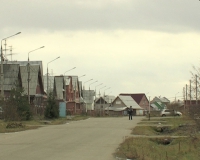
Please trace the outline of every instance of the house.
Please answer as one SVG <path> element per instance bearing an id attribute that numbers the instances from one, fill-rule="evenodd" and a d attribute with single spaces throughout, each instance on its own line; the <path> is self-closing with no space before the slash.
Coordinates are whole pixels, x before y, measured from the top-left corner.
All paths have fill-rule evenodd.
<path id="1" fill-rule="evenodd" d="M 20 64 L 4 64 L 3 67 L 4 79 L 3 83 L 4 97 L 6 100 L 9 97 L 11 89 L 16 86 L 14 85 L 17 83 L 21 86 L 22 86 L 21 81 L 20 73 L 19 68 L 20 70 L 19 65 Z M 0 68 L 1 70 L 1 65 Z"/>
<path id="2" fill-rule="evenodd" d="M 83 112 L 83 106 L 81 102 L 81 97 L 80 99 L 81 93 L 78 78 L 78 76 L 66 76 L 60 75 L 62 76 L 56 76 L 54 77 L 53 92 L 57 100 L 58 101 L 65 102 L 66 104 L 66 108 L 67 114 L 79 114 Z"/>
<path id="3" fill-rule="evenodd" d="M 106 112 L 105 112 L 107 107 L 111 106 L 113 101 L 116 97 L 111 95 L 104 95 L 106 96 L 96 98 L 95 100 L 94 107 L 95 112 L 101 115 L 104 115 L 108 113 Z"/>
<path id="4" fill-rule="evenodd" d="M 41 65 L 35 64 L 31 65 L 30 66 L 30 79 L 28 83 L 28 75 L 27 66 L 24 66 L 20 65 L 20 74 L 22 86 L 24 89 L 24 91 L 27 95 L 29 91 L 30 98 L 30 102 L 31 104 L 35 104 L 35 103 L 39 104 L 38 102 L 44 103 L 43 102 L 44 99 L 45 101 L 46 97 L 44 91 L 42 76 L 42 74 L 40 66 Z"/>
<path id="5" fill-rule="evenodd" d="M 157 102 L 161 102 L 166 105 L 168 105 L 170 103 L 170 99 L 169 101 L 166 97 L 154 97 L 152 101 L 150 102 L 152 103 Z"/>
<path id="6" fill-rule="evenodd" d="M 105 108 L 105 111 L 110 112 L 107 114 L 112 115 L 127 115 L 127 107 L 128 107 L 132 106 L 133 110 L 133 115 L 143 115 L 143 111 L 144 109 L 140 107 L 134 99 L 130 96 L 124 95 L 126 96 L 120 95 L 116 97 L 112 103 L 112 106 Z"/>
<path id="7" fill-rule="evenodd" d="M 54 83 L 53 92 L 56 99 L 61 101 L 65 101 L 65 92 L 64 81 L 64 77 L 62 76 L 55 76 L 54 79 Z"/>
<path id="8" fill-rule="evenodd" d="M 132 94 L 122 93 L 119 95 L 126 96 L 131 96 L 140 107 L 144 109 L 144 111 L 150 111 L 148 110 L 152 108 L 149 108 L 149 101 L 145 94 L 143 93 L 136 93 Z"/>
<path id="9" fill-rule="evenodd" d="M 152 106 L 153 110 L 161 110 L 166 109 L 166 105 L 165 104 L 161 102 L 156 102 L 156 101 L 152 103 L 151 104 L 151 108 Z"/>
<path id="10" fill-rule="evenodd" d="M 22 87 L 24 88 L 24 93 L 28 95 L 29 92 L 30 99 L 30 103 L 38 106 L 42 106 L 43 104 L 43 102 L 46 97 L 44 93 L 43 81 L 41 64 L 38 63 L 34 61 L 31 61 L 29 62 L 30 66 L 30 76 L 28 79 L 28 68 L 27 66 L 28 62 L 26 61 L 18 61 L 20 62 L 15 61 L 13 62 L 7 62 L 3 64 L 3 70 L 4 76 L 3 87 L 5 95 L 5 100 L 10 94 L 10 90 L 11 92 L 12 87 L 14 87 L 16 82 Z M 28 81 L 29 78 L 29 82 Z"/>
<path id="11" fill-rule="evenodd" d="M 88 110 L 92 111 L 90 110 L 94 110 L 94 98 L 95 94 L 94 90 L 82 90 L 83 100 L 85 107 L 84 106 L 86 113 Z"/>

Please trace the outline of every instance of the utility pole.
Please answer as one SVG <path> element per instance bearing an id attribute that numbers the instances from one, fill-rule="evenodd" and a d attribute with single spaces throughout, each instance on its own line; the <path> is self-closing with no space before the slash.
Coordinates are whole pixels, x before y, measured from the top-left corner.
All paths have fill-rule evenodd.
<path id="1" fill-rule="evenodd" d="M 191 105 L 191 79 L 190 81 L 190 107 Z"/>
<path id="2" fill-rule="evenodd" d="M 198 102 L 197 99 L 197 89 L 198 91 L 197 86 L 197 75 L 195 75 L 196 81 L 195 80 L 196 84 L 196 106 Z"/>
<path id="3" fill-rule="evenodd" d="M 184 106 L 184 114 L 185 112 L 185 88 L 183 86 L 183 94 Z"/>
<path id="4" fill-rule="evenodd" d="M 75 84 L 75 95 L 74 99 L 75 103 L 75 115 L 76 113 L 76 81 Z"/>
<path id="5" fill-rule="evenodd" d="M 149 121 L 150 119 L 150 95 L 149 97 Z"/>
<path id="6" fill-rule="evenodd" d="M 187 103 L 187 83 L 186 85 L 186 103 L 185 107 L 186 107 Z M 186 108 L 184 108 L 184 109 L 185 109 Z"/>

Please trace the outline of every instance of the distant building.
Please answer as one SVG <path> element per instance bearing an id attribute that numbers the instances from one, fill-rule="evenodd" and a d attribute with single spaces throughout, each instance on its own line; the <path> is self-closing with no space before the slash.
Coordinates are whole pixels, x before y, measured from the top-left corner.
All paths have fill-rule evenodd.
<path id="1" fill-rule="evenodd" d="M 148 111 L 149 109 L 149 101 L 145 94 L 143 93 L 120 93 L 120 96 L 131 96 L 140 107 L 144 109 L 144 111 Z"/>

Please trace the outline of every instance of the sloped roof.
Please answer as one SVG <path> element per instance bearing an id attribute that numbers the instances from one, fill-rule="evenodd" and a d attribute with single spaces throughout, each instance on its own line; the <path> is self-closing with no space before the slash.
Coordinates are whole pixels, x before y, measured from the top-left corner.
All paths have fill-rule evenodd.
<path id="1" fill-rule="evenodd" d="M 4 81 L 3 88 L 5 90 L 11 90 L 13 86 L 14 88 L 16 81 L 18 81 L 19 69 L 19 64 L 3 64 Z M 1 70 L 1 65 L 0 68 Z"/>
<path id="2" fill-rule="evenodd" d="M 104 98 L 107 103 L 109 103 L 113 102 L 113 100 L 117 97 L 110 95 L 108 95 L 105 97 Z"/>
<path id="3" fill-rule="evenodd" d="M 104 100 L 108 103 L 112 103 L 115 99 L 117 97 L 110 95 L 108 95 L 104 97 L 96 97 L 95 102 L 99 101 L 100 98 L 104 99 L 103 100 L 104 102 Z M 95 93 L 94 92 L 94 94 L 95 94 Z"/>
<path id="4" fill-rule="evenodd" d="M 29 89 L 29 93 L 30 95 L 34 95 L 36 94 L 36 90 L 38 82 L 38 74 L 40 69 L 40 65 L 30 65 L 30 76 Z M 28 73 L 27 66 L 20 66 L 20 71 L 22 83 L 22 87 L 23 87 L 26 94 L 28 94 Z"/>
<path id="5" fill-rule="evenodd" d="M 158 102 L 169 103 L 171 102 L 165 97 L 160 98 L 162 97 L 153 97 L 155 98 L 151 101 L 156 102 L 154 101 Z"/>
<path id="6" fill-rule="evenodd" d="M 119 96 L 118 96 L 124 104 L 128 107 L 132 106 L 133 109 L 142 109 L 131 96 L 125 96 L 121 95 Z"/>
<path id="7" fill-rule="evenodd" d="M 72 80 L 72 84 L 74 91 L 76 86 L 76 91 L 77 89 L 79 84 L 78 83 L 78 76 L 74 76 L 70 75 L 72 76 L 69 75 L 64 77 L 67 77 L 65 78 L 71 77 Z"/>
<path id="8" fill-rule="evenodd" d="M 64 88 L 64 80 L 63 76 L 55 76 L 54 78 L 55 92 L 58 99 L 64 99 L 63 92 L 63 88 L 64 90 L 63 86 Z"/>
<path id="9" fill-rule="evenodd" d="M 131 96 L 137 103 L 138 105 L 140 103 L 143 97 L 143 96 L 147 96 L 143 93 L 129 94 L 125 93 L 121 93 L 120 95 L 127 96 Z"/>
<path id="10" fill-rule="evenodd" d="M 160 98 L 161 102 L 167 103 L 171 102 L 165 97 L 161 97 L 163 98 Z"/>
<path id="11" fill-rule="evenodd" d="M 53 89 L 54 83 L 54 76 L 48 76 L 48 82 L 49 86 L 48 87 L 49 91 Z M 44 89 L 46 92 L 47 90 L 47 75 L 43 75 Z"/>
<path id="12" fill-rule="evenodd" d="M 29 61 L 29 64 L 32 65 L 40 65 L 40 70 L 42 76 L 43 74 L 43 65 L 42 61 Z M 28 61 L 9 61 L 5 63 L 10 64 L 19 64 L 21 66 L 26 66 L 28 63 Z M 43 76 L 42 78 L 42 83 L 43 81 Z"/>

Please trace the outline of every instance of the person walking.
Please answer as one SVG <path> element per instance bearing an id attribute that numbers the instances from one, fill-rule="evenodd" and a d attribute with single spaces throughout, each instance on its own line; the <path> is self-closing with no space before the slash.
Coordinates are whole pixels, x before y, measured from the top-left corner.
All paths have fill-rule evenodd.
<path id="1" fill-rule="evenodd" d="M 132 116 L 133 112 L 132 106 L 131 105 L 129 109 L 128 107 L 129 120 L 132 120 Z"/>

